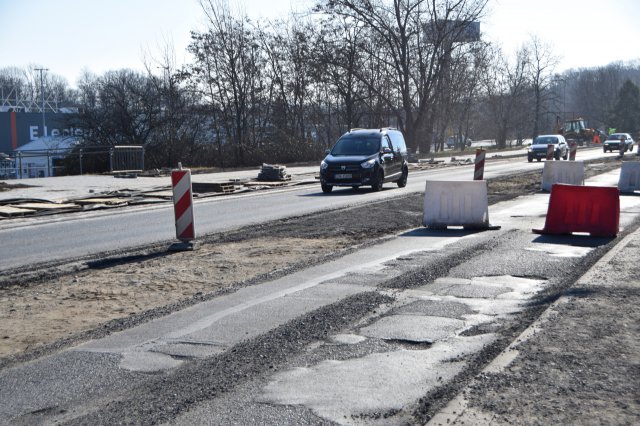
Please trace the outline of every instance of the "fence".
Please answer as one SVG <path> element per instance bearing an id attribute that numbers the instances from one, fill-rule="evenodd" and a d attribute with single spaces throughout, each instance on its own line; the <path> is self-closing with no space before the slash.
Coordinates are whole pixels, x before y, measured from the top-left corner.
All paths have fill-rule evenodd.
<path id="1" fill-rule="evenodd" d="M 14 158 L 3 158 L 0 164 L 0 179 L 14 179 L 37 178 L 75 174 L 102 172 L 107 171 L 111 172 L 124 171 L 144 171 L 144 146 L 118 146 L 110 148 L 90 146 L 72 150 L 68 149 L 29 150 L 16 151 Z"/>
<path id="2" fill-rule="evenodd" d="M 109 151 L 110 159 L 110 172 L 119 171 L 140 171 L 144 170 L 144 146 L 115 146 Z"/>

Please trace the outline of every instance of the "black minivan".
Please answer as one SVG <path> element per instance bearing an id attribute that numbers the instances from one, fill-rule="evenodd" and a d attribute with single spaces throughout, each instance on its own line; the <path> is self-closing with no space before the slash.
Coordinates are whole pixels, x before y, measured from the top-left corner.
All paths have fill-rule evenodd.
<path id="1" fill-rule="evenodd" d="M 408 155 L 406 145 L 402 133 L 394 128 L 382 128 L 380 129 L 353 129 L 341 136 L 323 160 L 320 169 L 320 179 L 322 191 L 326 193 L 331 192 L 334 186 L 350 186 L 354 188 L 370 185 L 374 191 L 381 191 L 384 182 L 396 182 L 399 187 L 406 187 L 408 172 Z"/>

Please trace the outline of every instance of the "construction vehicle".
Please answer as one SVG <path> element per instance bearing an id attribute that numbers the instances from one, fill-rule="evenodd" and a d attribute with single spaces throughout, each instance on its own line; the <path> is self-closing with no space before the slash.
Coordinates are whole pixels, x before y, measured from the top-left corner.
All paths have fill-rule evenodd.
<path id="1" fill-rule="evenodd" d="M 556 133 L 563 135 L 568 143 L 575 141 L 579 146 L 583 146 L 585 143 L 592 144 L 596 130 L 586 127 L 584 118 L 578 118 L 567 120 L 561 125 L 560 125 L 558 116 L 556 126 Z"/>

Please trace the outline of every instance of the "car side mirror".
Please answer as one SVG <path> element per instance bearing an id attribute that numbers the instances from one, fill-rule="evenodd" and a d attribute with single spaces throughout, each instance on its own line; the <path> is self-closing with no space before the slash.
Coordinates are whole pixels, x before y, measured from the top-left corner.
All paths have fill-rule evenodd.
<path id="1" fill-rule="evenodd" d="M 383 154 L 391 154 L 394 152 L 388 147 L 384 147 L 381 152 Z"/>
<path id="2" fill-rule="evenodd" d="M 332 151 L 330 149 L 326 149 L 324 153 L 326 155 L 327 155 Z"/>

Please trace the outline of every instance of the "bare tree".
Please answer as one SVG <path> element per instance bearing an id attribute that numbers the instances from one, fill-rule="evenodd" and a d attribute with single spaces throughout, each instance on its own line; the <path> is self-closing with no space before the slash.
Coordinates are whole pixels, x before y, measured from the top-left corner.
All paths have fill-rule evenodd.
<path id="1" fill-rule="evenodd" d="M 162 50 L 159 57 L 145 62 L 147 77 L 159 95 L 160 108 L 153 134 L 145 148 L 146 163 L 154 167 L 175 166 L 179 162 L 195 165 L 202 164 L 203 159 L 199 154 L 203 149 L 203 129 L 205 120 L 203 115 L 198 113 L 198 97 L 184 82 L 185 78 L 181 71 L 177 68 L 173 49 L 167 44 Z"/>
<path id="2" fill-rule="evenodd" d="M 109 71 L 101 77 L 95 77 L 87 76 L 80 80 L 80 91 L 83 107 L 76 118 L 76 125 L 86 130 L 85 137 L 90 144 L 107 146 L 124 145 L 145 145 L 149 141 L 157 121 L 160 110 L 159 94 L 153 83 L 142 74 L 130 70 L 124 69 L 116 71 Z"/>
<path id="3" fill-rule="evenodd" d="M 251 148 L 250 122 L 252 109 L 259 106 L 251 104 L 252 95 L 259 87 L 259 70 L 256 53 L 257 43 L 247 25 L 247 19 L 234 19 L 225 3 L 212 0 L 202 0 L 201 5 L 209 24 L 207 33 L 193 33 L 189 49 L 196 61 L 189 67 L 188 74 L 194 87 L 198 88 L 209 104 L 209 112 L 212 118 L 211 124 L 217 137 L 220 156 L 224 156 L 224 147 L 229 144 L 233 151 L 234 163 L 245 165 L 247 150 Z"/>
<path id="4" fill-rule="evenodd" d="M 352 25 L 348 19 L 327 19 L 322 21 L 320 33 L 317 42 L 314 56 L 316 60 L 316 80 L 321 84 L 330 86 L 335 93 L 335 104 L 341 107 L 336 120 L 338 129 L 331 130 L 327 125 L 329 140 L 335 140 L 340 133 L 354 127 L 358 126 L 363 113 L 363 104 L 365 93 L 365 88 L 356 76 L 356 72 L 364 66 L 362 51 L 362 45 L 366 39 L 366 33 L 362 26 Z M 326 100 L 331 103 L 331 98 Z"/>
<path id="5" fill-rule="evenodd" d="M 380 93 L 379 88 L 363 76 L 358 76 L 370 90 L 383 98 L 386 107 L 393 111 L 400 126 L 404 131 L 409 146 L 415 148 L 419 146 L 424 151 L 430 151 L 433 118 L 438 113 L 434 108 L 437 87 L 439 83 L 440 73 L 451 57 L 452 50 L 458 46 L 457 36 L 468 29 L 469 23 L 478 19 L 487 3 L 483 0 L 394 0 L 390 2 L 367 0 L 334 0 L 318 5 L 318 10 L 349 18 L 355 23 L 365 25 L 371 32 L 376 34 L 379 42 L 366 52 L 371 59 L 383 61 L 389 68 L 387 75 L 395 89 L 388 93 Z M 430 34 L 424 35 L 428 27 Z"/>
<path id="6" fill-rule="evenodd" d="M 485 100 L 490 119 L 495 129 L 496 144 L 500 148 L 506 148 L 509 136 L 517 136 L 522 130 L 523 121 L 526 117 L 526 109 L 528 104 L 526 98 L 528 83 L 526 72 L 528 65 L 528 53 L 526 49 L 521 49 L 517 52 L 515 60 L 511 62 L 505 58 L 499 49 L 495 48 L 493 56 L 494 60 L 484 76 L 483 86 L 485 93 Z"/>
<path id="7" fill-rule="evenodd" d="M 42 80 L 38 69 L 45 69 L 40 65 L 33 64 L 27 68 L 9 67 L 0 69 L 0 96 L 3 104 L 18 107 L 25 111 L 39 111 L 42 107 L 44 97 L 45 110 L 58 112 L 59 108 L 73 106 L 75 98 L 75 92 L 69 87 L 65 78 L 48 70 L 42 72 Z"/>
<path id="8" fill-rule="evenodd" d="M 540 129 L 543 114 L 545 113 L 551 99 L 551 89 L 554 83 L 554 76 L 555 68 L 558 63 L 558 59 L 554 56 L 550 45 L 546 44 L 537 37 L 533 36 L 525 48 L 529 58 L 527 62 L 528 67 L 527 72 L 533 94 L 533 125 L 531 137 L 535 138 L 541 133 Z M 541 132 L 548 134 L 549 130 Z"/>

